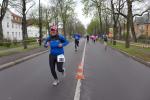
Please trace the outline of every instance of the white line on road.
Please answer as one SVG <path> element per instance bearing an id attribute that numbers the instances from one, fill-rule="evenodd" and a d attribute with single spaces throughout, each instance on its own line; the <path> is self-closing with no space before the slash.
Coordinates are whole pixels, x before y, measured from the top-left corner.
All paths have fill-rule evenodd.
<path id="1" fill-rule="evenodd" d="M 74 100 L 80 100 L 80 96 L 81 88 L 81 81 L 80 78 L 77 82 L 76 90 L 75 93 Z M 83 68 L 84 65 L 85 54 L 86 46 L 86 40 L 85 42 L 84 51 L 83 52 L 81 64 Z"/>

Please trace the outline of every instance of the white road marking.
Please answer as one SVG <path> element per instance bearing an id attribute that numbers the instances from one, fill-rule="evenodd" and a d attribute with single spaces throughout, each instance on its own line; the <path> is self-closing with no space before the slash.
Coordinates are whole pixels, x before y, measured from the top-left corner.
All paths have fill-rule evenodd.
<path id="1" fill-rule="evenodd" d="M 76 90 L 75 93 L 74 100 L 80 100 L 80 96 L 81 88 L 82 83 L 81 85 L 81 81 L 80 78 L 77 82 Z M 85 42 L 84 51 L 83 52 L 81 64 L 83 69 L 85 56 L 86 44 L 86 40 Z"/>

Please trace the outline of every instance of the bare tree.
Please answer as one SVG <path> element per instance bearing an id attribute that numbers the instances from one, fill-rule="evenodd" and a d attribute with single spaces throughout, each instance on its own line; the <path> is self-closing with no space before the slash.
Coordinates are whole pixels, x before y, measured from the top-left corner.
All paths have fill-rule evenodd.
<path id="1" fill-rule="evenodd" d="M 119 25 L 117 25 L 119 18 L 119 14 L 116 13 L 116 11 L 117 9 L 119 13 L 120 11 L 123 7 L 122 3 L 123 5 L 123 1 L 121 0 L 117 0 L 115 3 L 114 0 L 111 0 L 111 10 L 112 8 L 111 12 L 112 11 L 113 25 L 113 45 L 116 45 L 116 35 L 118 30 L 117 26 Z"/>
<path id="2" fill-rule="evenodd" d="M 110 10 L 106 9 L 108 8 L 103 8 L 102 12 L 102 16 L 104 20 L 105 24 L 105 32 L 108 33 L 109 32 L 110 22 L 109 23 L 111 16 L 110 17 L 111 13 Z"/>
<path id="3" fill-rule="evenodd" d="M 71 16 L 74 11 L 74 8 L 75 4 L 74 6 L 75 2 L 72 0 L 60 0 L 58 4 L 59 10 L 61 12 L 59 12 L 61 20 L 62 20 L 63 24 L 63 30 L 65 38 L 66 36 L 66 26 L 67 20 L 69 17 L 70 16 Z"/>
<path id="4" fill-rule="evenodd" d="M 32 0 L 12 0 L 11 3 L 11 7 L 15 8 L 22 16 L 23 17 L 22 20 L 22 30 L 23 36 L 22 34 L 23 38 L 23 43 L 24 49 L 27 49 L 27 41 L 26 41 L 28 37 L 27 34 L 27 25 L 26 16 L 28 12 L 35 4 L 36 3 Z M 30 5 L 28 9 L 26 6 L 27 6 L 28 3 Z"/>
<path id="5" fill-rule="evenodd" d="M 39 1 L 39 46 L 41 46 L 42 42 L 42 7 L 40 1 L 40 0 Z"/>
<path id="6" fill-rule="evenodd" d="M 100 32 L 101 34 L 103 29 L 101 28 L 103 28 L 102 17 L 102 11 L 103 7 L 102 9 L 103 5 L 103 2 L 107 0 L 82 0 L 82 1 L 84 5 L 84 13 L 88 15 L 89 15 L 89 13 L 94 11 L 94 13 L 96 9 L 96 13 L 98 13 L 99 18 L 98 16 L 99 19 L 99 24 L 100 22 L 99 29 L 100 27 Z"/>
<path id="7" fill-rule="evenodd" d="M 76 25 L 78 21 L 78 20 L 75 16 L 77 15 L 73 14 L 70 16 L 69 17 L 67 21 L 66 28 L 67 33 L 69 33 L 68 36 L 69 34 L 69 38 L 71 38 L 71 35 L 76 32 L 78 31 L 76 30 L 78 30 L 76 26 L 78 25 Z"/>
<path id="8" fill-rule="evenodd" d="M 4 39 L 3 38 L 3 33 L 2 22 L 4 17 L 7 10 L 8 5 L 9 1 L 10 0 L 3 0 L 2 3 L 2 5 L 0 7 L 1 7 L 0 12 L 0 40 Z"/>
<path id="9" fill-rule="evenodd" d="M 137 41 L 137 40 L 134 27 L 134 21 L 133 20 L 135 16 L 141 16 L 150 9 L 148 8 L 145 10 L 140 14 L 133 14 L 133 3 L 136 2 L 141 2 L 141 0 L 124 0 L 124 2 L 123 6 L 126 2 L 127 8 L 127 14 L 126 14 L 122 12 L 118 11 L 119 14 L 123 16 L 123 17 L 127 19 L 127 26 L 126 41 L 126 48 L 129 48 L 130 46 L 130 42 L 129 38 L 130 34 L 130 29 L 132 32 L 131 31 L 133 38 L 133 39 L 136 43 Z"/>

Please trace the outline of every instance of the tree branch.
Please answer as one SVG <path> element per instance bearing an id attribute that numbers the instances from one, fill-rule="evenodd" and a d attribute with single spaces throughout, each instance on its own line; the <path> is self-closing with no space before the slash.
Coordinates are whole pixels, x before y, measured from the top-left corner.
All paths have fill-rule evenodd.
<path id="1" fill-rule="evenodd" d="M 30 9 L 36 4 L 34 0 L 33 2 L 33 6 L 32 4 L 26 12 L 26 15 Z"/>
<path id="2" fill-rule="evenodd" d="M 127 18 L 127 15 L 126 15 L 121 12 L 119 13 L 120 12 L 114 14 L 118 14 L 124 17 L 125 18 Z"/>
<path id="3" fill-rule="evenodd" d="M 149 8 L 147 9 L 140 14 L 134 14 L 133 17 L 138 16 L 144 16 L 142 15 L 150 10 Z"/>

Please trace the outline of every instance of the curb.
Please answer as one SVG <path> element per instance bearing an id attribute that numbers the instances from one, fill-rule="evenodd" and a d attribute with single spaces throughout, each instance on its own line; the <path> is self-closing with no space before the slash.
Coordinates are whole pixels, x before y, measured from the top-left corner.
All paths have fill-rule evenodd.
<path id="1" fill-rule="evenodd" d="M 132 56 L 126 52 L 119 50 L 110 46 L 109 45 L 110 48 L 119 52 L 125 55 L 126 56 L 131 58 L 149 67 L 150 67 L 150 62 L 147 62 L 142 59 L 135 56 Z"/>
<path id="2" fill-rule="evenodd" d="M 22 62 L 30 59 L 34 57 L 38 56 L 47 52 L 49 51 L 47 50 L 40 52 L 32 55 L 21 58 L 11 62 L 1 65 L 0 66 L 0 71 L 13 66 L 14 65 L 18 64 Z"/>

